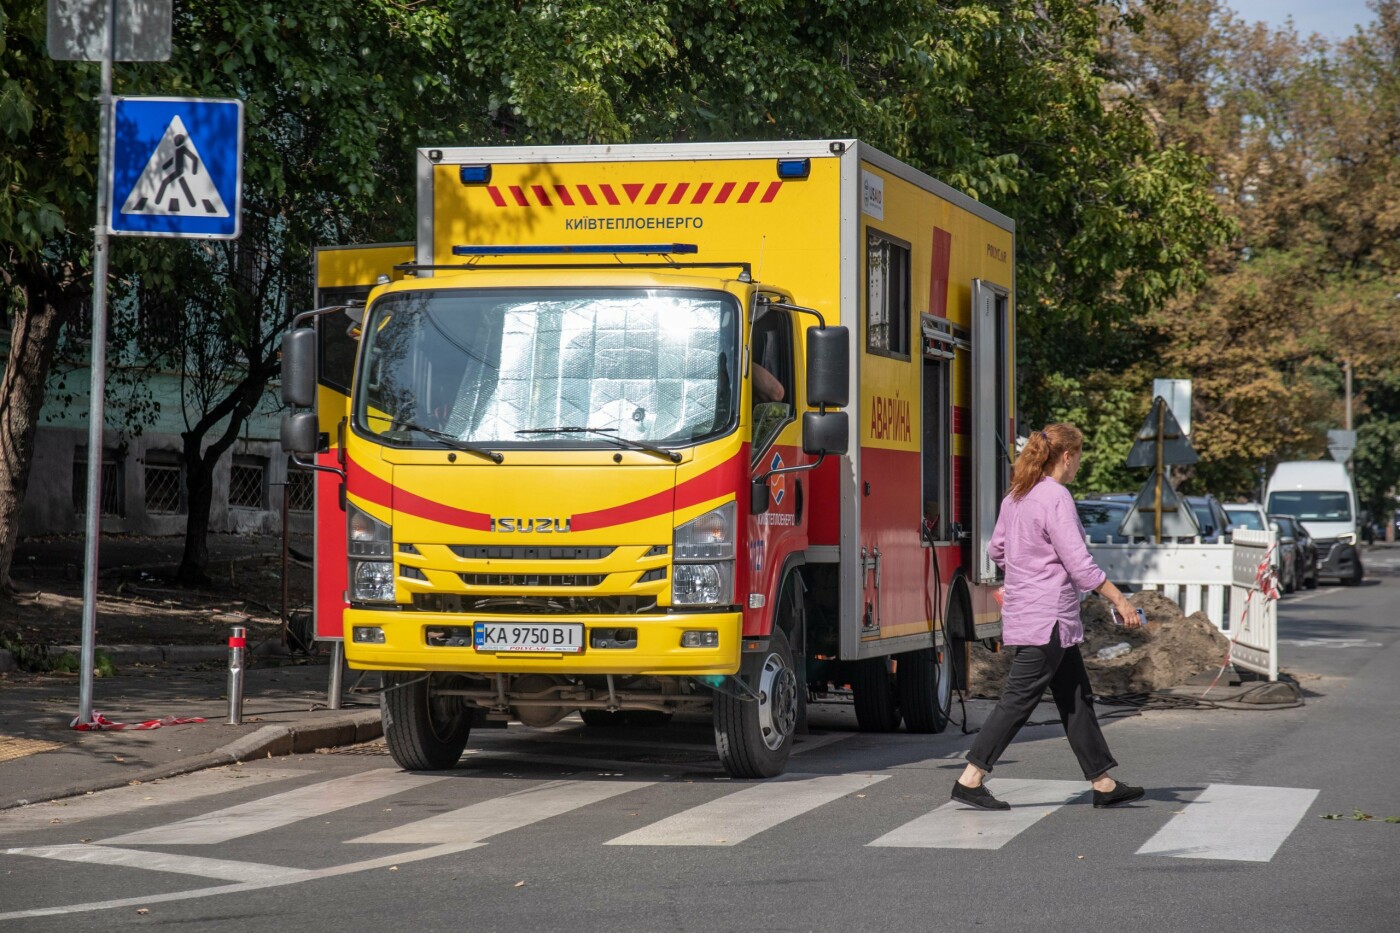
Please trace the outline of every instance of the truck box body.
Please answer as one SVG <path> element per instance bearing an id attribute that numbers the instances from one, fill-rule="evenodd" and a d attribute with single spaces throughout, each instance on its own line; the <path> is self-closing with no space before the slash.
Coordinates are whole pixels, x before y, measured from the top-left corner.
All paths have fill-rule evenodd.
<path id="1" fill-rule="evenodd" d="M 459 675 L 460 695 L 483 711 L 673 709 L 723 694 L 722 679 L 760 677 L 778 636 L 794 650 L 802 689 L 852 684 L 872 702 L 871 670 L 912 681 L 914 660 L 938 659 L 943 694 L 968 640 L 999 635 L 995 568 L 984 554 L 1009 477 L 1014 420 L 1014 230 L 1010 220 L 856 140 L 779 143 L 420 150 L 418 235 L 409 264 L 400 245 L 362 254 L 380 267 L 322 252 L 317 279 L 325 304 L 371 286 L 353 379 L 328 379 L 326 360 L 345 358 L 343 318 L 321 318 L 320 416 L 325 463 L 341 467 L 352 540 L 336 539 L 338 478 L 325 472 L 318 481 L 317 563 L 350 558 L 346 601 L 317 588 L 318 633 L 344 640 L 352 668 Z M 847 404 L 813 404 L 808 395 L 808 331 L 849 331 Z M 804 439 L 805 421 L 845 410 L 844 455 L 825 455 Z M 630 700 L 611 678 L 633 678 Z"/>

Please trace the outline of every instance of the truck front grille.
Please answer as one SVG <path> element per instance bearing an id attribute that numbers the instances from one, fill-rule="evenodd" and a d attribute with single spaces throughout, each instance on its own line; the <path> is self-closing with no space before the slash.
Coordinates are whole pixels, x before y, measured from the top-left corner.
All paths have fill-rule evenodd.
<path id="1" fill-rule="evenodd" d="M 504 574 L 460 573 L 460 577 L 464 583 L 470 586 L 485 587 L 543 587 L 555 588 L 578 587 L 589 588 L 601 585 L 606 578 L 606 574 Z"/>
<path id="2" fill-rule="evenodd" d="M 461 558 L 479 560 L 602 560 L 610 556 L 617 548 L 609 546 L 581 547 L 520 546 L 480 546 L 458 545 L 449 547 L 449 551 Z"/>
<path id="3" fill-rule="evenodd" d="M 414 594 L 410 610 L 440 613 L 498 615 L 626 615 L 655 612 L 657 608 L 656 596 L 519 597 L 483 596 L 432 593 L 428 594 Z"/>

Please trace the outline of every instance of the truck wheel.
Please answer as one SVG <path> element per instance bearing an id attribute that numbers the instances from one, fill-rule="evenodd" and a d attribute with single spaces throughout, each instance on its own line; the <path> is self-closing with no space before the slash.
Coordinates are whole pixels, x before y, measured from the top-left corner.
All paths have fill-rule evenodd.
<path id="1" fill-rule="evenodd" d="M 901 720 L 901 715 L 896 688 L 887 656 L 862 659 L 851 665 L 850 672 L 856 718 L 862 732 L 891 732 L 897 729 Z"/>
<path id="2" fill-rule="evenodd" d="M 782 630 L 775 628 L 751 686 L 758 695 L 758 699 L 730 688 L 715 693 L 713 716 L 716 746 L 722 764 L 730 775 L 737 778 L 767 778 L 782 773 L 793 746 L 797 715 L 799 685 L 788 640 Z"/>
<path id="3" fill-rule="evenodd" d="M 942 649 L 927 648 L 903 653 L 896 656 L 897 667 L 896 680 L 898 700 L 908 731 L 912 733 L 939 733 L 946 727 L 951 713 L 952 689 L 952 652 L 946 648 Z"/>
<path id="4" fill-rule="evenodd" d="M 381 715 L 386 743 L 394 761 L 405 770 L 443 770 L 455 766 L 466 747 L 473 716 L 460 697 L 441 695 L 438 690 L 457 685 L 460 679 L 451 675 L 411 673 L 384 674 L 385 688 L 381 695 Z"/>

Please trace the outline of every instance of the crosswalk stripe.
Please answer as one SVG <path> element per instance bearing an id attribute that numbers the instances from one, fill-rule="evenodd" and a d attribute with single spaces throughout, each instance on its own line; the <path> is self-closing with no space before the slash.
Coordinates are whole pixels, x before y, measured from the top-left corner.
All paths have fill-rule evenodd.
<path id="1" fill-rule="evenodd" d="M 996 779 L 987 781 L 988 790 L 1012 806 L 1009 811 L 983 811 L 955 802 L 948 803 L 903 825 L 868 844 L 874 847 L 944 848 L 998 850 L 1018 835 L 1074 798 L 1088 792 L 1084 782 L 1046 780 Z"/>
<path id="2" fill-rule="evenodd" d="M 609 840 L 606 845 L 689 846 L 732 846 L 750 837 L 843 796 L 863 789 L 891 777 L 886 774 L 843 774 L 827 776 L 789 774 L 689 809 L 640 829 Z"/>
<path id="3" fill-rule="evenodd" d="M 193 845 L 218 843 L 278 828 L 306 819 L 370 802 L 390 795 L 412 790 L 447 779 L 441 776 L 407 774 L 391 769 L 380 769 L 310 785 L 182 821 L 101 840 L 101 844 L 127 844 Z"/>
<path id="4" fill-rule="evenodd" d="M 475 842 L 632 791 L 650 786 L 655 782 L 554 781 L 515 793 L 347 841 L 351 843 L 406 843 L 410 844 Z"/>
<path id="5" fill-rule="evenodd" d="M 280 866 L 178 855 L 94 845 L 76 844 L 38 847 L 10 848 L 5 853 L 88 864 L 97 864 L 194 875 L 212 879 L 242 882 L 264 882 L 302 874 L 304 870 Z"/>
<path id="6" fill-rule="evenodd" d="M 39 829 L 51 829 L 54 824 L 68 825 L 117 814 L 129 814 L 140 809 L 167 805 L 262 785 L 305 774 L 304 772 L 286 769 L 262 769 L 225 767 L 183 775 L 178 778 L 111 789 L 84 796 L 36 804 L 0 812 L 0 836 Z"/>
<path id="7" fill-rule="evenodd" d="M 1137 854 L 1173 857 L 1268 862 L 1305 814 L 1319 792 L 1314 789 L 1211 784 L 1137 850 Z"/>

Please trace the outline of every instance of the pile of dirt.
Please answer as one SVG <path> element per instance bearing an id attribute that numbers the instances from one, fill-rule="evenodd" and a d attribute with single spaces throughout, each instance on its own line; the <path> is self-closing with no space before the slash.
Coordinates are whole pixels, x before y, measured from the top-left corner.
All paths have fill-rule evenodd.
<path id="1" fill-rule="evenodd" d="M 1183 684 L 1195 674 L 1219 669 L 1230 645 L 1227 639 L 1202 611 L 1186 616 L 1175 603 L 1153 590 L 1131 595 L 1128 601 L 1145 612 L 1148 622 L 1145 627 L 1129 629 L 1113 624 L 1108 601 L 1092 594 L 1080 607 L 1085 636 L 1081 649 L 1095 694 L 1103 696 L 1150 692 Z M 994 653 L 974 642 L 969 673 L 969 692 L 971 696 L 998 697 L 1010 665 L 1012 650 L 1006 649 Z"/>

